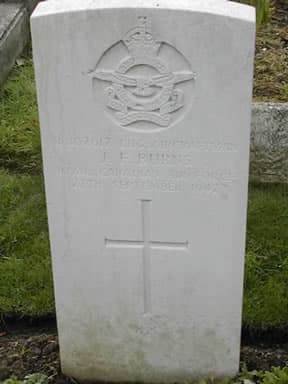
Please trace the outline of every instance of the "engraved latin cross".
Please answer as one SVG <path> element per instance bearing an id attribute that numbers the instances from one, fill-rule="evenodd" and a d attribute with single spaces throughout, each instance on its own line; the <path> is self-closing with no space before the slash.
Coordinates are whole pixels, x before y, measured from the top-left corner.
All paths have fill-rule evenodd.
<path id="1" fill-rule="evenodd" d="M 150 218 L 151 200 L 141 200 L 142 228 L 142 240 L 118 240 L 105 238 L 105 244 L 106 248 L 138 248 L 142 249 L 143 280 L 143 291 L 144 313 L 147 314 L 151 312 L 151 272 L 150 265 L 151 249 L 160 249 L 168 251 L 173 251 L 177 250 L 188 251 L 188 241 L 182 242 L 173 242 L 151 241 L 150 238 Z"/>

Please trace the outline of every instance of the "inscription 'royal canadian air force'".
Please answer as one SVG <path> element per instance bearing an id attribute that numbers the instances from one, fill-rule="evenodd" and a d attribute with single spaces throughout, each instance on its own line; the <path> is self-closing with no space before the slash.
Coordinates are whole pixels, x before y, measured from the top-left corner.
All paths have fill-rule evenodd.
<path id="1" fill-rule="evenodd" d="M 89 73 L 93 80 L 99 80 L 105 83 L 104 90 L 106 106 L 116 122 L 122 126 L 130 126 L 135 130 L 139 129 L 139 122 L 149 123 L 148 132 L 158 127 L 167 127 L 179 117 L 184 112 L 185 98 L 184 83 L 194 83 L 195 75 L 190 69 L 190 65 L 184 57 L 177 49 L 166 43 L 157 41 L 152 32 L 151 24 L 146 17 L 139 17 L 137 25 L 126 33 L 124 37 L 120 42 L 128 52 L 128 56 L 124 56 L 116 66 L 116 69 L 106 69 L 101 62 L 111 51 L 116 50 L 116 44 L 107 50 L 99 61 L 95 69 Z M 182 63 L 182 69 L 173 70 L 169 67 L 167 57 L 165 59 L 165 52 L 173 58 L 172 62 Z"/>

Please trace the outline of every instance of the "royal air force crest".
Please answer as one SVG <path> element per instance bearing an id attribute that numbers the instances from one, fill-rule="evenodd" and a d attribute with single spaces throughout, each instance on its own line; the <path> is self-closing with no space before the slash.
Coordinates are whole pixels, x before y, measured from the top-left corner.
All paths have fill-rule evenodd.
<path id="1" fill-rule="evenodd" d="M 185 102 L 185 93 L 181 86 L 185 83 L 190 83 L 195 81 L 195 73 L 191 71 L 189 67 L 179 70 L 171 70 L 168 62 L 159 53 L 165 44 L 156 40 L 153 35 L 151 26 L 146 17 L 140 17 L 136 26 L 129 30 L 121 41 L 125 48 L 128 54 L 117 63 L 114 69 L 106 69 L 97 64 L 96 69 L 90 72 L 93 81 L 97 80 L 103 82 L 104 99 L 107 108 L 117 122 L 122 126 L 132 126 L 137 130 L 137 123 L 149 123 L 150 129 L 169 126 L 173 120 L 173 115 L 183 109 Z M 175 50 L 179 56 L 182 54 Z"/>

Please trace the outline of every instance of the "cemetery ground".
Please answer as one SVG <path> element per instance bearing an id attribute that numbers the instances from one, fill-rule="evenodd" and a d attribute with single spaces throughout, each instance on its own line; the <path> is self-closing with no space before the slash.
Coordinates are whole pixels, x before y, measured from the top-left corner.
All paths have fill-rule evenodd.
<path id="1" fill-rule="evenodd" d="M 256 42 L 256 49 L 254 75 L 254 101 L 265 101 L 284 102 L 288 100 L 288 86 L 287 82 L 288 72 L 288 68 L 287 64 L 288 60 L 288 4 L 287 0 L 273 0 L 273 8 L 271 11 L 271 19 L 269 23 L 258 28 Z"/>
<path id="2" fill-rule="evenodd" d="M 15 375 L 22 379 L 28 374 L 40 372 L 48 376 L 56 383 L 64 383 L 70 380 L 60 374 L 58 345 L 54 317 L 55 313 L 52 280 L 41 158 L 40 140 L 32 61 L 30 51 L 18 61 L 8 81 L 0 91 L 0 382 L 10 376 Z M 243 331 L 242 362 L 250 370 L 268 370 L 275 366 L 284 367 L 288 365 L 288 185 L 279 185 L 249 184 L 249 195 L 245 281 L 243 316 Z M 280 1 L 272 14 L 271 23 L 258 29 L 254 89 L 254 97 L 256 101 L 288 101 L 288 6 L 286 0 Z M 265 384 L 288 383 L 287 368 L 279 372 L 275 371 L 262 377 L 262 373 L 243 374 L 243 378 L 254 380 Z M 46 376 L 34 380 L 44 384 Z M 17 384 L 12 380 L 9 384 Z"/>

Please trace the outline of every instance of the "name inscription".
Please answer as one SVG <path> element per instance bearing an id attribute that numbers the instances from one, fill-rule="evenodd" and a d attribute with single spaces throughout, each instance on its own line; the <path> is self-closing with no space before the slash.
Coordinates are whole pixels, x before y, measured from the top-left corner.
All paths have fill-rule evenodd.
<path id="1" fill-rule="evenodd" d="M 93 158 L 94 167 L 79 167 L 71 166 L 74 162 L 69 163 L 69 166 L 62 166 L 58 168 L 57 175 L 65 179 L 72 189 L 76 191 L 102 191 L 109 187 L 113 190 L 126 192 L 131 191 L 145 191 L 149 192 L 156 191 L 171 193 L 187 191 L 193 194 L 220 197 L 226 196 L 227 189 L 237 182 L 237 176 L 233 170 L 228 168 L 223 169 L 204 167 L 195 167 L 196 163 L 204 163 L 195 160 L 207 153 L 214 154 L 215 158 L 226 153 L 232 156 L 238 151 L 236 145 L 230 142 L 206 141 L 202 139 L 187 139 L 180 137 L 169 139 L 145 139 L 123 135 L 120 139 L 110 136 L 101 137 L 57 137 L 54 143 L 61 151 L 66 151 L 68 158 L 73 159 L 75 151 Z"/>

